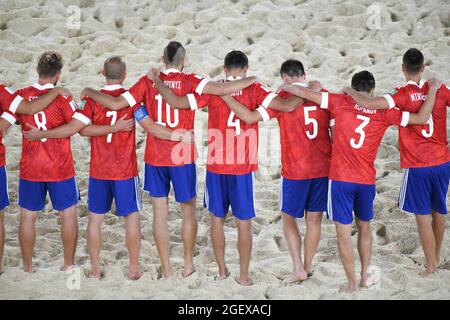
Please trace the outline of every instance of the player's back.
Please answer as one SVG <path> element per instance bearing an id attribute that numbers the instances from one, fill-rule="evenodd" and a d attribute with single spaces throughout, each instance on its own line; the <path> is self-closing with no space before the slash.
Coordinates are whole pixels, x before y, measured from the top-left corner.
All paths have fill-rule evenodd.
<path id="1" fill-rule="evenodd" d="M 128 131 L 123 131 L 112 134 L 112 133 L 105 136 L 95 136 L 90 138 L 91 149 L 90 176 L 96 179 L 109 180 L 125 180 L 137 176 L 136 142 L 135 129 Z M 117 111 L 113 111 L 108 109 L 102 105 L 95 102 L 88 97 L 81 113 L 90 119 L 92 124 L 106 126 L 114 125 L 118 120 L 124 117 L 127 120 L 133 118 L 133 112 L 136 107 L 130 107 Z M 115 97 L 119 96 L 126 91 L 121 85 L 115 86 L 107 86 L 99 92 Z"/>
<path id="2" fill-rule="evenodd" d="M 329 132 L 330 124 L 330 113 L 313 102 L 308 101 L 290 113 L 278 112 L 276 114 L 280 129 L 282 172 L 282 176 L 288 179 L 294 179 L 298 180 L 324 177 L 328 176 L 331 157 L 331 140 Z M 286 99 L 290 98 L 293 94 L 283 91 L 278 93 L 281 98 Z"/>
<path id="3" fill-rule="evenodd" d="M 374 184 L 376 176 L 374 164 L 379 146 L 386 130 L 391 125 L 407 125 L 408 120 L 399 109 L 381 110 L 371 110 L 358 106 L 353 98 L 349 96 L 338 94 L 329 94 L 328 103 L 328 108 L 335 119 L 335 125 L 333 133 L 333 147 L 329 179 L 334 180 L 364 184 Z"/>
<path id="4" fill-rule="evenodd" d="M 399 129 L 400 154 L 402 167 L 406 168 L 423 167 L 439 165 L 449 161 L 450 157 L 447 139 L 447 118 L 448 90 L 446 86 L 442 86 L 437 93 L 435 104 L 432 111 L 431 118 L 426 125 L 412 125 Z M 417 113 L 426 99 L 429 91 L 429 85 L 427 81 L 422 81 L 418 84 L 411 81 L 405 86 L 397 89 L 391 93 L 395 100 L 395 104 L 403 110 L 413 113 Z"/>
<path id="5" fill-rule="evenodd" d="M 22 155 L 20 163 L 20 177 L 25 180 L 42 182 L 49 181 L 60 181 L 68 179 L 75 175 L 70 142 L 70 138 L 56 139 L 42 139 L 38 141 L 32 141 L 22 138 Z M 29 130 L 28 124 L 41 130 L 49 130 L 60 126 L 71 121 L 73 115 L 77 107 L 76 103 L 69 97 L 58 96 L 45 110 L 32 115 L 21 115 L 20 120 L 23 132 Z M 17 93 L 27 100 L 31 101 L 53 89 L 53 85 L 43 85 L 35 84 L 32 86 L 17 90 Z"/>
<path id="6" fill-rule="evenodd" d="M 11 123 L 15 123 L 15 118 L 12 114 L 8 113 L 8 108 L 9 110 L 10 105 L 16 96 L 13 91 L 2 84 L 0 84 L 0 116 L 6 120 Z M 2 141 L 3 136 L 2 136 L 4 132 L 0 131 L 0 167 L 5 166 L 6 161 L 5 160 L 5 156 L 6 150 L 4 145 Z"/>

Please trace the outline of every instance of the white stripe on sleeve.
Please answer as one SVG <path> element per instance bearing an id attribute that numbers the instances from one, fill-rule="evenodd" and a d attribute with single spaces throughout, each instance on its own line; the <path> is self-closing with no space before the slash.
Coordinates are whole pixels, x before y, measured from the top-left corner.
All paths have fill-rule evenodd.
<path id="1" fill-rule="evenodd" d="M 75 112 L 72 117 L 74 119 L 76 119 L 80 121 L 86 125 L 88 125 L 92 122 L 91 121 L 89 118 L 82 114 L 78 112 Z"/>
<path id="2" fill-rule="evenodd" d="M 198 105 L 195 97 L 194 94 L 187 94 L 187 96 L 190 106 L 191 110 L 196 110 L 198 109 Z"/>
<path id="3" fill-rule="evenodd" d="M 1 116 L 1 118 L 5 119 L 7 121 L 12 125 L 16 122 L 16 119 L 10 114 L 6 112 L 4 112 Z"/>
<path id="4" fill-rule="evenodd" d="M 136 101 L 132 95 L 129 91 L 127 91 L 120 95 L 123 96 L 125 98 L 129 105 L 131 107 L 135 106 L 137 102 Z"/>
<path id="5" fill-rule="evenodd" d="M 15 114 L 17 110 L 17 109 L 22 101 L 23 101 L 23 96 L 22 98 L 19 94 L 18 96 L 16 96 L 12 102 L 9 107 L 9 111 Z"/>
<path id="6" fill-rule="evenodd" d="M 269 93 L 263 101 L 261 105 L 265 108 L 269 108 L 269 106 L 272 101 L 276 96 L 277 98 L 277 95 L 276 94 L 271 92 L 272 93 Z"/>
<path id="7" fill-rule="evenodd" d="M 329 97 L 329 96 L 328 92 L 322 92 L 321 95 L 322 95 L 321 99 L 321 103 L 320 108 L 324 109 L 328 109 Z"/>
<path id="8" fill-rule="evenodd" d="M 391 109 L 395 107 L 395 103 L 391 95 L 389 94 L 387 94 L 383 96 L 388 102 L 389 106 L 389 109 Z"/>
<path id="9" fill-rule="evenodd" d="M 400 126 L 405 127 L 408 125 L 410 117 L 410 113 L 408 112 L 402 112 L 402 118 Z"/>
<path id="10" fill-rule="evenodd" d="M 200 95 L 202 94 L 205 87 L 208 83 L 210 80 L 206 78 L 204 78 L 199 84 L 196 89 L 196 90 L 194 91 Z"/>
<path id="11" fill-rule="evenodd" d="M 265 108 L 261 106 L 257 108 L 256 111 L 259 112 L 263 120 L 264 121 L 268 121 L 270 120 L 270 116 L 266 109 L 267 108 Z"/>

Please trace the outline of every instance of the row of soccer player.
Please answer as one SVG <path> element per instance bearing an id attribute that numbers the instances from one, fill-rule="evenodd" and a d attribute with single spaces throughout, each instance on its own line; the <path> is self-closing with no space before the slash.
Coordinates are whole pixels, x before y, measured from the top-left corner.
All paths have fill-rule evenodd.
<path id="1" fill-rule="evenodd" d="M 294 267 L 286 282 L 303 281 L 312 275 L 312 262 L 319 243 L 323 211 L 336 223 L 337 243 L 348 281 L 344 289 L 350 292 L 375 284 L 380 278 L 371 266 L 371 221 L 374 215 L 375 177 L 374 161 L 385 130 L 391 125 L 399 126 L 401 166 L 406 169 L 398 203 L 404 211 L 415 213 L 426 258 L 426 275 L 437 270 L 445 227 L 446 201 L 450 172 L 449 153 L 446 134 L 446 106 L 450 105 L 450 89 L 436 80 L 423 81 L 424 59 L 420 50 L 410 49 L 404 54 L 402 69 L 408 84 L 383 97 L 374 97 L 375 79 L 369 71 L 363 71 L 353 75 L 351 88 L 344 88 L 344 94 L 332 94 L 322 88 L 319 82 L 307 82 L 304 67 L 299 60 L 286 60 L 279 71 L 285 85 L 275 94 L 251 77 L 247 77 L 248 59 L 241 51 L 231 51 L 224 60 L 225 82 L 214 82 L 196 75 L 183 73 L 186 51 L 180 43 L 171 41 L 163 51 L 164 71 L 153 69 L 128 90 L 121 87 L 126 75 L 126 66 L 120 57 L 109 58 L 104 65 L 105 87 L 99 91 L 88 88 L 83 90 L 80 108 L 63 88 L 54 88 L 61 74 L 62 57 L 54 52 L 46 52 L 38 60 L 39 81 L 35 85 L 13 92 L 1 86 L 1 105 L 4 110 L 0 124 L 2 131 L 19 119 L 23 130 L 22 157 L 20 164 L 19 205 L 21 209 L 20 238 L 25 272 L 32 272 L 32 256 L 35 239 L 34 223 L 49 191 L 53 208 L 61 212 L 65 268 L 73 265 L 77 239 L 76 205 L 79 199 L 69 137 L 77 133 L 91 137 L 91 155 L 88 200 L 89 209 L 88 248 L 91 260 L 90 277 L 100 277 L 101 224 L 114 199 L 118 216 L 125 216 L 127 245 L 129 252 L 129 278 L 138 279 L 141 275 L 138 265 L 141 239 L 139 219 L 140 191 L 137 168 L 134 118 L 147 132 L 144 189 L 150 194 L 153 208 L 153 233 L 165 277 L 171 276 L 167 197 L 172 186 L 183 215 L 182 234 L 184 245 L 184 277 L 195 272 L 194 257 L 197 229 L 195 201 L 197 194 L 196 154 L 192 133 L 196 108 L 208 107 L 208 155 L 204 205 L 211 213 L 211 235 L 220 279 L 230 276 L 225 261 L 224 219 L 230 208 L 237 220 L 240 273 L 235 279 L 242 285 L 252 285 L 249 269 L 252 246 L 251 218 L 255 217 L 253 174 L 257 169 L 258 122 L 275 118 L 279 121 L 282 155 L 282 189 L 280 201 L 285 234 Z M 356 279 L 350 233 L 355 212 L 361 260 L 361 281 Z M 8 205 L 3 144 L 0 156 L 1 210 Z M 301 236 L 295 221 L 306 214 L 307 227 L 303 259 L 301 253 Z"/>

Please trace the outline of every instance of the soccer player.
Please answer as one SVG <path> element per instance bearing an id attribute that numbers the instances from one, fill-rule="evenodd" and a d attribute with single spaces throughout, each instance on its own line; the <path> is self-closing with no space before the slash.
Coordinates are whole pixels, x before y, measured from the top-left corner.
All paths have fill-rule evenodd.
<path id="1" fill-rule="evenodd" d="M 399 199 L 399 207 L 404 211 L 415 214 L 419 234 L 426 261 L 426 268 L 420 275 L 425 276 L 436 271 L 440 262 L 440 252 L 446 227 L 446 220 L 445 215 L 447 214 L 446 197 L 448 191 L 450 176 L 450 153 L 448 148 L 447 131 L 447 108 L 450 104 L 450 88 L 444 85 L 438 91 L 434 108 L 427 124 L 399 128 L 399 139 L 401 167 L 405 169 Z M 397 88 L 390 93 L 380 97 L 368 97 L 347 89 L 347 93 L 351 94 L 358 103 L 374 108 L 391 108 L 396 107 L 408 112 L 417 112 L 428 95 L 430 84 L 422 79 L 422 75 L 425 68 L 423 55 L 418 49 L 412 48 L 407 50 L 403 57 L 402 71 L 407 82 L 405 86 Z"/>
<path id="2" fill-rule="evenodd" d="M 48 138 L 66 138 L 78 132 L 82 135 L 91 137 L 91 154 L 89 188 L 89 217 L 87 237 L 92 269 L 89 277 L 101 278 L 100 261 L 101 237 L 101 227 L 104 216 L 111 208 L 113 198 L 117 209 L 117 215 L 124 217 L 126 230 L 126 241 L 129 252 L 129 266 L 128 277 L 132 280 L 140 279 L 139 260 L 141 237 L 139 213 L 141 206 L 140 185 L 138 175 L 136 155 L 135 127 L 132 113 L 139 114 L 139 105 L 118 111 L 111 111 L 87 97 L 83 109 L 76 114 L 70 122 L 54 129 L 44 131 L 34 128 L 24 133 L 26 139 L 37 140 Z M 104 64 L 103 74 L 106 79 L 106 85 L 100 92 L 113 96 L 118 96 L 127 91 L 122 86 L 126 76 L 126 65 L 120 57 L 115 56 L 107 59 Z M 148 117 L 140 116 L 140 123 L 149 133 L 163 139 L 177 138 L 177 142 L 186 135 L 178 136 L 169 129 L 156 124 Z M 190 138 L 187 143 L 191 142 Z"/>
<path id="3" fill-rule="evenodd" d="M 318 93 L 305 88 L 289 85 L 283 85 L 282 89 L 318 104 L 324 109 L 328 109 L 335 119 L 335 125 L 333 135 L 333 147 L 329 178 L 328 201 L 328 216 L 336 225 L 338 248 L 348 281 L 347 285 L 341 289 L 347 292 L 358 291 L 359 287 L 356 279 L 351 235 L 353 218 L 352 210 L 356 217 L 356 224 L 358 231 L 358 251 L 361 262 L 361 279 L 359 286 L 368 287 L 379 281 L 379 274 L 370 271 L 372 237 L 370 223 L 374 215 L 373 208 L 376 174 L 374 164 L 377 152 L 385 131 L 391 124 L 405 127 L 409 124 L 422 124 L 427 122 L 433 107 L 439 82 L 434 80 L 427 100 L 417 114 L 393 108 L 389 110 L 371 110 L 357 104 L 354 99 L 349 96 L 341 94 Z M 372 74 L 366 70 L 353 75 L 351 88 L 366 95 L 372 95 L 375 87 L 375 80 Z"/>
<path id="4" fill-rule="evenodd" d="M 165 100 L 176 108 L 194 110 L 208 106 L 208 152 L 206 182 L 204 205 L 211 213 L 211 233 L 214 251 L 219 271 L 219 279 L 226 279 L 230 274 L 225 262 L 225 238 L 223 230 L 226 216 L 231 205 L 233 214 L 236 218 L 238 229 L 238 248 L 240 259 L 240 276 L 235 279 L 239 284 L 247 286 L 253 284 L 249 271 L 249 267 L 252 248 L 252 230 L 251 219 L 255 217 L 254 198 L 253 193 L 254 189 L 253 174 L 258 168 L 257 156 L 258 144 L 258 123 L 249 124 L 242 122 L 229 108 L 221 97 L 210 95 L 199 95 L 189 94 L 185 96 L 178 96 L 158 78 L 159 73 L 156 69 L 152 74 L 156 87 Z M 251 110 L 256 110 L 264 120 L 269 120 L 270 116 L 267 107 L 292 109 L 302 100 L 294 97 L 284 101 L 259 83 L 255 83 L 250 86 L 231 94 L 237 100 Z M 232 51 L 226 55 L 224 63 L 224 70 L 228 83 L 245 79 L 248 69 L 248 58 L 242 51 Z"/>
<path id="5" fill-rule="evenodd" d="M 197 173 L 195 164 L 196 154 L 194 143 L 178 152 L 181 143 L 172 141 L 162 140 L 147 134 L 147 139 L 145 155 L 145 169 L 144 190 L 149 192 L 152 200 L 153 210 L 153 233 L 160 258 L 164 277 L 170 277 L 172 273 L 170 262 L 170 248 L 168 224 L 168 195 L 170 191 L 170 184 L 172 183 L 175 195 L 175 200 L 180 203 L 183 218 L 182 227 L 182 237 L 184 245 L 184 269 L 181 276 L 186 277 L 196 271 L 193 261 L 197 231 L 197 223 L 195 213 Z M 176 110 L 166 103 L 154 87 L 153 83 L 147 76 L 143 76 L 130 90 L 117 97 L 112 97 L 87 88 L 82 93 L 108 108 L 116 110 L 139 103 L 144 102 L 151 117 L 156 123 L 176 131 L 193 131 L 195 113 L 190 110 Z M 193 74 L 187 74 L 183 73 L 186 52 L 183 46 L 178 42 L 170 42 L 164 50 L 163 59 L 166 68 L 161 75 L 166 83 L 178 93 L 183 95 L 191 93 L 228 94 L 246 87 L 255 82 L 255 78 L 244 79 L 240 81 L 229 83 L 221 83 L 213 82 Z"/>
<path id="6" fill-rule="evenodd" d="M 291 112 L 269 111 L 270 116 L 277 118 L 280 129 L 282 172 L 282 177 L 280 199 L 280 209 L 283 213 L 282 217 L 285 235 L 294 267 L 292 274 L 285 279 L 285 283 L 291 283 L 301 281 L 312 275 L 312 262 L 321 237 L 321 223 L 323 214 L 327 209 L 328 176 L 331 154 L 330 126 L 332 123 L 329 112 L 314 103 L 308 101 L 298 105 L 297 109 Z M 303 64 L 297 60 L 287 60 L 281 65 L 280 74 L 284 84 L 290 84 L 307 88 L 306 75 Z M 253 111 L 238 103 L 230 97 L 223 98 L 239 118 L 249 124 L 264 120 L 259 112 Z M 303 265 L 301 256 L 301 235 L 296 222 L 296 218 L 303 218 L 306 211 L 306 225 L 304 259 Z M 283 90 L 277 94 L 285 100 L 293 95 Z"/>
<path id="7" fill-rule="evenodd" d="M 0 84 L 0 166 L 0 274 L 2 274 L 2 261 L 5 235 L 4 222 L 4 209 L 10 204 L 8 190 L 8 185 L 5 156 L 5 147 L 2 142 L 2 133 L 7 131 L 9 127 L 16 122 L 16 117 L 10 112 L 20 112 L 30 114 L 44 109 L 49 104 L 59 95 L 71 95 L 67 89 L 59 88 L 54 89 L 39 98 L 32 101 L 27 101 L 10 89 L 4 85 Z"/>
<path id="8" fill-rule="evenodd" d="M 20 163 L 19 196 L 19 203 L 21 215 L 20 219 L 19 238 L 23 259 L 23 267 L 25 272 L 32 272 L 32 257 L 36 237 L 35 232 L 35 224 L 38 212 L 44 208 L 46 195 L 48 190 L 54 209 L 60 211 L 61 223 L 61 232 L 64 249 L 64 270 L 73 265 L 76 247 L 78 230 L 77 225 L 76 204 L 79 198 L 79 194 L 76 185 L 72 154 L 69 139 L 30 141 L 23 138 L 22 145 L 22 155 Z M 76 115 L 77 104 L 69 97 L 58 96 L 55 100 L 43 110 L 33 115 L 19 115 L 23 131 L 27 130 L 30 124 L 43 130 L 47 130 L 68 122 Z M 31 86 L 17 91 L 17 94 L 26 100 L 31 101 L 54 88 L 60 77 L 63 61 L 60 54 L 51 51 L 42 53 L 38 60 L 37 70 L 39 77 L 38 82 Z"/>

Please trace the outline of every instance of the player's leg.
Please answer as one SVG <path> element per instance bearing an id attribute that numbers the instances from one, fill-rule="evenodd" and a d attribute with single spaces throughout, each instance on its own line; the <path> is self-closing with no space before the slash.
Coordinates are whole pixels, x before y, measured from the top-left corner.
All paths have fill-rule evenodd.
<path id="1" fill-rule="evenodd" d="M 213 249 L 217 265 L 218 265 L 218 279 L 221 280 L 228 278 L 229 274 L 230 274 L 225 262 L 225 239 L 224 230 L 225 218 L 229 207 L 229 203 L 227 199 L 226 186 L 226 176 L 212 173 L 207 170 L 206 177 L 206 182 L 204 196 L 204 206 L 211 214 L 211 237 Z"/>
<path id="2" fill-rule="evenodd" d="M 286 283 L 291 283 L 304 280 L 307 278 L 307 274 L 304 269 L 301 254 L 301 248 L 302 244 L 300 231 L 297 224 L 297 218 L 302 218 L 304 215 L 308 194 L 307 190 L 309 189 L 310 181 L 308 180 L 291 180 L 283 178 L 281 183 L 280 204 L 280 210 L 282 211 L 283 231 L 288 245 L 288 249 L 293 263 L 293 272 L 283 281 Z"/>
<path id="3" fill-rule="evenodd" d="M 405 170 L 399 197 L 399 207 L 404 211 L 415 214 L 419 235 L 426 262 L 426 270 L 420 273 L 423 277 L 431 273 L 435 272 L 437 267 L 436 254 L 436 240 L 433 232 L 431 210 L 431 201 L 433 189 L 433 173 L 431 168 L 411 168 Z"/>
<path id="4" fill-rule="evenodd" d="M 80 198 L 75 178 L 75 177 L 63 181 L 47 183 L 49 193 L 54 210 L 60 211 L 61 225 L 61 235 L 64 251 L 64 271 L 71 266 L 75 265 L 75 255 L 78 237 L 78 218 L 76 205 Z"/>
<path id="5" fill-rule="evenodd" d="M 357 247 L 361 263 L 361 277 L 360 286 L 365 287 L 369 287 L 375 284 L 379 281 L 379 274 L 368 274 L 368 269 L 370 265 L 372 252 L 372 235 L 370 221 L 374 218 L 373 203 L 375 198 L 376 190 L 375 185 L 358 185 L 358 191 L 355 198 L 354 210 L 356 218 L 356 224 L 358 231 Z"/>
<path id="6" fill-rule="evenodd" d="M 313 179 L 311 189 L 309 193 L 306 216 L 306 228 L 304 244 L 304 267 L 308 276 L 312 276 L 312 263 L 321 239 L 321 225 L 323 216 L 323 212 L 326 212 L 327 208 L 328 178 L 317 178 Z"/>
<path id="7" fill-rule="evenodd" d="M 88 198 L 88 205 L 89 213 L 87 231 L 87 244 L 89 256 L 90 257 L 91 269 L 88 277 L 100 279 L 102 277 L 102 273 L 100 263 L 100 255 L 102 244 L 102 224 L 104 219 L 104 215 L 111 210 L 112 200 L 113 199 L 111 181 L 101 180 L 90 177 L 89 179 Z"/>
<path id="8" fill-rule="evenodd" d="M 240 273 L 239 278 L 236 278 L 237 282 L 242 285 L 247 286 L 254 284 L 252 279 L 251 279 L 249 270 L 252 250 L 252 220 L 255 216 L 254 197 L 254 177 L 252 173 L 241 175 L 230 175 L 227 179 L 227 190 L 233 214 L 236 218 L 238 230 L 238 249 L 240 261 Z"/>
<path id="9" fill-rule="evenodd" d="M 144 190 L 149 192 L 151 197 L 153 212 L 153 223 L 152 227 L 153 231 L 153 235 L 161 263 L 163 276 L 167 278 L 173 275 L 170 264 L 170 236 L 168 226 L 168 216 L 169 212 L 168 203 L 168 196 L 170 189 L 170 180 L 168 167 L 158 167 L 145 164 L 145 169 Z"/>
<path id="10" fill-rule="evenodd" d="M 196 217 L 197 176 L 195 164 L 189 164 L 183 166 L 170 168 L 172 182 L 176 201 L 180 203 L 183 220 L 182 221 L 182 237 L 184 248 L 184 269 L 182 273 L 183 277 L 187 277 L 196 271 L 193 260 L 195 252 L 195 248 L 198 228 Z"/>
<path id="11" fill-rule="evenodd" d="M 353 184 L 344 182 L 329 180 L 328 203 L 328 208 L 327 213 L 330 220 L 334 221 L 336 228 L 338 249 L 340 256 L 348 281 L 346 286 L 341 289 L 347 292 L 351 292 L 358 291 L 358 285 L 356 277 L 355 268 L 354 256 L 351 235 L 353 217 L 352 213 L 355 195 L 355 188 Z"/>
<path id="12" fill-rule="evenodd" d="M 0 168 L 0 276 L 3 272 L 2 265 L 3 267 L 2 261 L 4 249 L 5 236 L 4 217 L 4 209 L 10 204 L 8 192 L 8 188 L 7 173 L 4 166 Z"/>
<path id="13" fill-rule="evenodd" d="M 131 280 L 138 280 L 142 274 L 139 268 L 139 258 L 141 246 L 141 238 L 140 217 L 139 213 L 141 206 L 141 199 L 139 178 L 137 177 L 126 180 L 113 181 L 114 185 L 113 190 L 118 216 L 123 216 L 125 220 L 126 234 L 126 243 L 129 255 L 129 263 L 128 278 Z"/>
<path id="14" fill-rule="evenodd" d="M 432 223 L 433 231 L 435 238 L 435 247 L 436 263 L 439 268 L 441 258 L 440 257 L 440 252 L 445 235 L 446 225 L 447 206 L 447 202 L 446 200 L 449 187 L 450 175 L 450 162 L 447 163 L 434 168 L 435 173 L 431 200 L 431 206 L 433 210 L 432 215 Z"/>
<path id="15" fill-rule="evenodd" d="M 45 205 L 45 199 L 47 191 L 46 183 L 38 182 L 33 182 L 21 179 L 19 179 L 19 200 L 20 214 L 19 237 L 19 242 L 20 244 L 23 262 L 23 267 L 25 272 L 33 272 L 32 263 L 32 259 L 36 236 L 35 226 L 38 215 L 38 211 L 41 211 Z"/>

